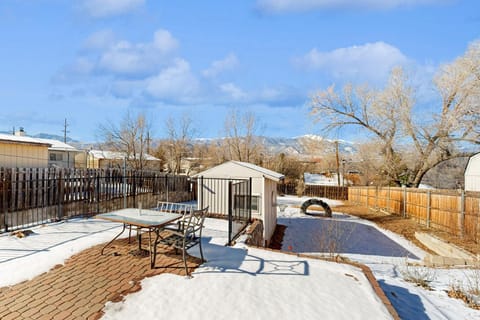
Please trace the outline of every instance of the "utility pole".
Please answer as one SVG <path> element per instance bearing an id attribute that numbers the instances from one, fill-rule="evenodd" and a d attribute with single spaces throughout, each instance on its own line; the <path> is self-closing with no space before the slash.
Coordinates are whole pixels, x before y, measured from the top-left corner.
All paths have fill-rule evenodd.
<path id="1" fill-rule="evenodd" d="M 67 124 L 67 120 L 65 117 L 64 124 L 64 128 L 63 132 L 64 134 L 64 143 L 68 142 L 67 141 L 67 133 L 70 131 L 67 131 L 68 123 Z M 70 153 L 71 152 L 67 151 L 67 168 L 70 168 Z"/>
<path id="2" fill-rule="evenodd" d="M 147 145 L 147 154 L 150 154 L 150 142 L 151 140 L 150 135 L 150 131 L 147 131 L 147 135 L 146 139 Z"/>
<path id="3" fill-rule="evenodd" d="M 65 117 L 64 124 L 64 131 L 63 129 L 64 137 L 64 143 L 68 142 L 67 141 L 67 133 L 69 133 L 69 131 L 67 131 L 68 123 L 67 124 L 67 120 Z"/>

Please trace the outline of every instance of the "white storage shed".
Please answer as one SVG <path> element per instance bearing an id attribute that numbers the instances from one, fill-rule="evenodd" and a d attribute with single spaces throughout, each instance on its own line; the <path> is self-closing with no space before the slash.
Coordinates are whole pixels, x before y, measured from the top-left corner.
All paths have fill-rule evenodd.
<path id="1" fill-rule="evenodd" d="M 250 163 L 235 161 L 229 161 L 222 164 L 199 173 L 194 176 L 202 180 L 205 187 L 198 189 L 198 199 L 202 202 L 199 206 L 209 206 L 209 213 L 228 215 L 228 196 L 226 192 L 226 184 L 221 182 L 219 179 L 231 180 L 240 179 L 251 179 L 251 206 L 252 218 L 263 220 L 263 238 L 267 246 L 275 230 L 277 219 L 277 183 L 285 177 L 281 174 Z"/>
<path id="2" fill-rule="evenodd" d="M 477 153 L 469 159 L 468 163 L 465 170 L 465 191 L 475 191 L 480 192 L 480 153 Z"/>

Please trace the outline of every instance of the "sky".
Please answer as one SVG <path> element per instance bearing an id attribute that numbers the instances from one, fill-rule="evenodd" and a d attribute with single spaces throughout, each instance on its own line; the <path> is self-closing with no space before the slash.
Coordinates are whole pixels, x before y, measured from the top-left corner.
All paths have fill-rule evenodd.
<path id="1" fill-rule="evenodd" d="M 241 236 L 233 247 L 225 246 L 228 239 L 226 220 L 206 218 L 203 234 L 203 249 L 207 262 L 196 268 L 191 279 L 169 274 L 142 279 L 140 291 L 126 295 L 122 301 L 105 304 L 103 319 L 130 319 L 134 318 L 153 319 L 173 318 L 184 319 L 186 314 L 195 314 L 197 319 L 211 319 L 213 314 L 222 319 L 256 319 L 260 318 L 289 319 L 385 319 L 390 318 L 361 271 L 348 265 L 323 261 L 246 246 L 244 242 L 246 236 Z M 302 214 L 298 208 L 308 197 L 283 196 L 278 198 L 279 207 L 278 218 L 286 227 L 281 250 L 318 256 L 323 250 L 318 244 L 336 243 L 334 247 L 342 256 L 367 265 L 399 315 L 401 319 L 480 319 L 480 311 L 469 308 L 462 300 L 447 297 L 447 292 L 454 284 L 463 289 L 478 288 L 479 269 L 451 268 L 432 269 L 412 265 L 425 256 L 425 252 L 401 236 L 380 228 L 369 221 L 340 213 L 334 209 L 343 203 L 337 200 L 323 199 L 335 210 L 333 218 L 320 218 Z M 31 228 L 34 233 L 21 239 L 6 233 L 0 235 L 0 275 L 10 275 L 0 277 L 0 287 L 16 284 L 35 277 L 66 261 L 69 257 L 95 245 L 108 241 L 114 237 L 121 228 L 121 224 L 94 219 L 82 219 L 78 218 Z M 428 279 L 433 290 L 427 290 L 404 279 L 415 275 L 423 279 Z M 328 240 L 317 233 L 322 226 L 327 227 Z M 189 254 L 199 257 L 199 248 L 195 246 L 189 250 Z M 398 249 L 412 253 L 407 259 Z M 222 301 L 222 303 L 205 303 L 205 301 Z M 244 305 L 250 308 L 239 308 L 239 301 Z M 190 295 L 191 291 L 203 294 Z M 345 224 L 356 227 L 344 228 Z"/>
<path id="2" fill-rule="evenodd" d="M 402 65 L 417 82 L 425 87 L 425 95 L 435 95 L 429 84 L 439 66 L 450 62 L 464 53 L 470 43 L 480 39 L 480 2 L 473 0 L 239 0 L 234 1 L 214 0 L 192 1 L 134 0 L 1 0 L 0 5 L 0 132 L 23 127 L 28 134 L 46 133 L 62 135 L 64 122 L 67 118 L 69 137 L 86 142 L 99 141 L 98 128 L 103 124 L 120 122 L 128 112 L 132 114 L 144 113 L 151 120 L 153 137 L 166 137 L 165 121 L 170 118 L 178 121 L 187 114 L 192 119 L 197 137 L 210 138 L 224 135 L 225 118 L 235 110 L 254 113 L 260 128 L 258 134 L 275 137 L 292 137 L 307 134 L 321 134 L 321 126 L 309 116 L 309 101 L 312 94 L 333 84 L 340 86 L 349 82 L 380 86 L 385 82 L 392 67 Z"/>

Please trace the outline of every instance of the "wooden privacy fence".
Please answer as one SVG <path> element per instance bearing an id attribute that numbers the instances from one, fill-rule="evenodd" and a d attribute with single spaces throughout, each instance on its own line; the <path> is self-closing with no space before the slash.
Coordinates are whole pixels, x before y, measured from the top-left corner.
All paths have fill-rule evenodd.
<path id="1" fill-rule="evenodd" d="M 140 202 L 144 208 L 156 206 L 157 201 L 162 200 L 175 202 L 192 200 L 196 196 L 189 178 L 185 176 L 171 176 L 156 172 L 146 172 L 124 171 L 116 169 L 69 169 L 47 168 L 0 168 L 0 232 L 4 232 L 79 215 L 91 215 L 106 212 L 125 207 L 137 207 Z"/>
<path id="2" fill-rule="evenodd" d="M 317 197 L 333 199 L 338 200 L 348 200 L 348 187 L 337 186 L 319 185 L 305 185 L 303 189 L 302 196 Z M 290 182 L 288 183 L 282 183 L 277 185 L 277 190 L 279 194 L 298 195 L 297 190 L 298 184 L 295 182 Z"/>
<path id="3" fill-rule="evenodd" d="M 449 233 L 457 236 L 470 238 L 478 242 L 480 241 L 480 192 L 469 192 L 453 190 L 442 190 L 384 187 L 349 187 L 348 192 L 348 199 L 353 202 L 379 209 L 383 209 L 391 213 L 413 218 L 419 223 L 434 228 L 445 231 Z"/>

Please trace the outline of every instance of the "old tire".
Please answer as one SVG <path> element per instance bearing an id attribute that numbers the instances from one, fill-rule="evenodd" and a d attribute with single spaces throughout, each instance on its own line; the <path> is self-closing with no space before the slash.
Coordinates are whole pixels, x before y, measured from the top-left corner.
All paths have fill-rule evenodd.
<path id="1" fill-rule="evenodd" d="M 322 206 L 325 212 L 325 217 L 332 217 L 332 211 L 328 204 L 325 202 L 319 199 L 309 199 L 302 204 L 301 209 L 300 209 L 303 214 L 312 215 L 307 213 L 307 208 L 311 206 L 312 205 L 317 205 Z"/>

